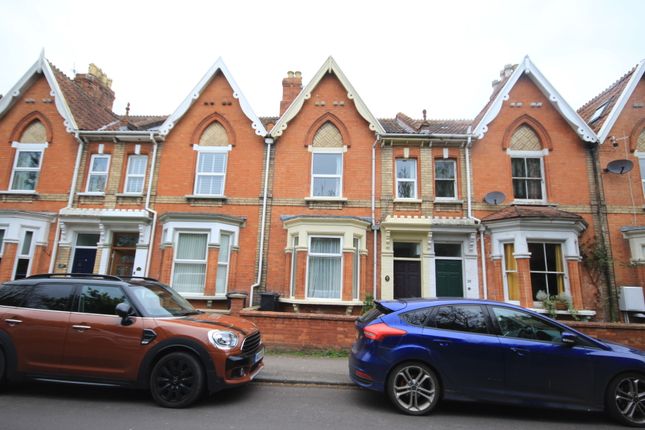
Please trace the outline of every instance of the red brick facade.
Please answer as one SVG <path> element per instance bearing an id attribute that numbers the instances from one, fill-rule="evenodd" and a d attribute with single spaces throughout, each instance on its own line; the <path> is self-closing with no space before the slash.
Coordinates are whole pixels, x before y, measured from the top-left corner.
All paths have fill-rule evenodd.
<path id="1" fill-rule="evenodd" d="M 228 309 L 227 293 L 240 290 L 253 296 L 247 305 L 259 304 L 261 292 L 280 293 L 280 311 L 357 314 L 365 299 L 449 295 L 512 301 L 539 309 L 538 290 L 568 295 L 581 316 L 602 320 L 617 319 L 619 286 L 644 286 L 645 200 L 639 160 L 645 159 L 645 87 L 641 64 L 615 87 L 575 113 L 528 60 L 505 71 L 488 104 L 473 121 L 414 120 L 400 113 L 393 119 L 376 120 L 331 57 L 304 88 L 299 71 L 284 78 L 279 118 L 258 119 L 220 59 L 172 115 L 151 117 L 119 116 L 110 111 L 114 96 L 108 79 L 98 68 L 70 80 L 42 57 L 0 104 L 0 228 L 4 238 L 0 281 L 45 271 L 86 271 L 120 275 L 152 276 L 174 286 L 201 308 Z M 599 267 L 587 264 L 593 246 L 607 246 L 612 265 Z M 623 175 L 603 170 L 615 159 L 629 159 L 635 168 Z M 590 118 L 605 96 L 613 103 L 599 121 Z M 36 174 L 33 190 L 30 179 L 17 187 L 12 177 L 31 178 Z M 491 192 L 504 193 L 504 201 L 489 201 Z"/>

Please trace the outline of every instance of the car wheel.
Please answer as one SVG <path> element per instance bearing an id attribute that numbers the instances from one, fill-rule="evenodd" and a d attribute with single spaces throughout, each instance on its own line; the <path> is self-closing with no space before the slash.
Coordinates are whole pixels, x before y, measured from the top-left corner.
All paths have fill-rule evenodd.
<path id="1" fill-rule="evenodd" d="M 612 380 L 607 389 L 606 400 L 606 408 L 608 413 L 617 420 L 626 425 L 636 427 L 645 427 L 645 375 L 634 373 L 626 373 L 618 376 Z"/>
<path id="2" fill-rule="evenodd" d="M 405 363 L 396 367 L 391 373 L 388 379 L 387 386 L 387 392 L 390 399 L 399 410 L 410 415 L 423 415 L 431 412 L 436 405 L 440 397 L 440 385 L 435 372 L 426 365 L 421 363 Z"/>
<path id="3" fill-rule="evenodd" d="M 188 406 L 196 401 L 202 394 L 204 383 L 204 373 L 200 364 L 194 356 L 188 353 L 182 352 L 174 352 L 162 357 L 155 365 L 151 373 L 150 382 L 151 395 L 156 403 L 163 407 L 174 408 L 182 408 Z"/>

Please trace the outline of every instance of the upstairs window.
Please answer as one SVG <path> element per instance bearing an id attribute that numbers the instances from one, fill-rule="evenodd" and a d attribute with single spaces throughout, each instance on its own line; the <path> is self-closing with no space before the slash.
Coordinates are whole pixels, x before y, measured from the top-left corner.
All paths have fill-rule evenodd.
<path id="1" fill-rule="evenodd" d="M 22 191 L 31 192 L 35 191 L 41 169 L 44 150 L 48 145 L 46 141 L 46 130 L 42 122 L 35 120 L 23 131 L 19 142 L 13 142 L 12 147 L 16 149 L 16 153 L 14 161 L 10 183 L 10 189 L 13 191 Z"/>
<path id="2" fill-rule="evenodd" d="M 402 199 L 417 199 L 417 161 L 414 159 L 396 159 L 396 178 L 397 198 Z"/>
<path id="3" fill-rule="evenodd" d="M 109 155 L 100 154 L 96 154 L 91 157 L 89 174 L 88 177 L 86 191 L 92 193 L 104 193 L 107 182 L 110 157 Z"/>
<path id="4" fill-rule="evenodd" d="M 440 159 L 435 161 L 435 183 L 436 197 L 440 199 L 455 199 L 457 195 L 456 174 L 456 162 L 453 160 Z"/>
<path id="5" fill-rule="evenodd" d="M 125 193 L 130 194 L 141 194 L 143 191 L 148 157 L 145 155 L 132 155 L 128 157 L 128 162 L 125 187 Z"/>
<path id="6" fill-rule="evenodd" d="M 332 123 L 328 122 L 319 128 L 314 137 L 313 142 L 310 148 L 312 157 L 311 197 L 328 197 L 337 198 L 342 197 L 343 157 L 344 146 L 342 136 L 339 130 Z"/>
<path id="7" fill-rule="evenodd" d="M 227 165 L 227 155 L 231 148 L 225 128 L 219 123 L 215 122 L 208 127 L 203 133 L 200 139 L 199 145 L 195 145 L 194 149 L 198 151 L 195 185 L 194 193 L 195 195 L 220 197 L 224 195 L 225 182 Z"/>
<path id="8" fill-rule="evenodd" d="M 542 162 L 542 158 L 511 158 L 512 168 L 512 174 L 514 198 L 525 200 L 543 200 L 543 189 Z"/>

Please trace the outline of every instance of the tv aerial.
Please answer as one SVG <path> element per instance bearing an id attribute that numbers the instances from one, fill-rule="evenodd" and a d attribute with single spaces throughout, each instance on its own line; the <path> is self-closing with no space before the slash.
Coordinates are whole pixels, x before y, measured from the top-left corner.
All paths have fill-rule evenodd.
<path id="1" fill-rule="evenodd" d="M 490 192 L 484 197 L 484 201 L 489 204 L 493 205 L 497 205 L 503 203 L 506 198 L 505 194 L 501 192 L 497 191 L 492 191 L 494 192 Z"/>
<path id="2" fill-rule="evenodd" d="M 620 159 L 609 162 L 605 170 L 603 171 L 611 173 L 620 174 L 621 175 L 630 171 L 633 169 L 633 161 L 625 159 Z"/>

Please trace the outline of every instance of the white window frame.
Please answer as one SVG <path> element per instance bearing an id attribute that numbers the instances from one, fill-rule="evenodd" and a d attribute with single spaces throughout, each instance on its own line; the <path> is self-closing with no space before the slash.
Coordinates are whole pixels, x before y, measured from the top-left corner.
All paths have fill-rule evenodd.
<path id="1" fill-rule="evenodd" d="M 0 237 L 0 258 L 2 258 L 4 250 L 4 237 L 6 236 L 7 230 L 6 228 L 0 228 L 0 232 L 2 232 L 1 236 Z"/>
<path id="2" fill-rule="evenodd" d="M 227 231 L 220 231 L 220 248 L 218 256 L 217 266 L 217 270 L 215 276 L 215 295 L 225 295 L 228 291 L 228 287 L 230 268 L 230 259 L 233 246 L 234 238 L 234 233 Z M 225 262 L 220 260 L 219 256 L 221 256 L 222 249 L 221 248 L 222 236 L 228 237 L 228 242 L 227 259 Z M 221 270 L 225 270 L 224 285 L 223 292 L 218 292 L 217 286 L 218 276 Z M 208 260 L 208 254 L 207 257 Z"/>
<path id="3" fill-rule="evenodd" d="M 105 189 L 107 185 L 109 174 L 111 158 L 109 154 L 93 154 L 90 159 L 89 170 L 87 177 L 86 188 L 86 193 L 91 194 L 95 194 L 100 195 L 105 194 Z M 90 185 L 92 177 L 96 176 L 105 176 L 105 184 L 103 190 L 99 191 L 95 190 L 90 190 Z M 94 172 L 94 160 L 102 158 L 107 159 L 107 163 L 105 172 Z"/>
<path id="4" fill-rule="evenodd" d="M 645 196 L 645 152 L 641 152 L 637 151 L 633 154 L 637 157 L 638 160 L 640 173 L 641 181 L 641 189 L 643 193 L 644 198 Z"/>
<path id="5" fill-rule="evenodd" d="M 145 179 L 147 171 L 148 157 L 147 155 L 138 155 L 130 155 L 128 158 L 128 163 L 126 171 L 126 180 L 124 186 L 124 194 L 135 195 L 142 195 L 145 188 Z M 130 169 L 132 165 L 132 159 L 145 159 L 145 165 L 144 170 L 142 174 L 136 173 L 131 173 Z M 141 191 L 127 191 L 130 184 L 131 178 L 142 178 L 141 187 Z"/>
<path id="6" fill-rule="evenodd" d="M 311 165 L 310 197 L 316 199 L 341 199 L 343 195 L 344 154 L 343 148 L 317 148 L 312 150 Z M 315 157 L 322 154 L 329 155 L 329 154 L 338 155 L 340 158 L 340 173 L 332 175 L 330 174 L 315 174 L 314 169 Z M 327 179 L 338 179 L 339 184 L 337 196 L 319 196 L 314 194 L 314 183 L 316 178 Z"/>
<path id="7" fill-rule="evenodd" d="M 297 250 L 299 242 L 299 237 L 297 234 L 292 236 L 291 243 L 291 263 L 290 272 L 291 276 L 290 283 L 290 297 L 294 298 L 296 294 L 296 288 L 297 266 Z"/>
<path id="8" fill-rule="evenodd" d="M 519 274 L 519 269 L 512 270 L 507 268 L 506 261 L 506 249 L 505 245 L 510 244 L 515 248 L 514 242 L 510 241 L 501 242 L 502 258 L 501 257 L 502 265 L 503 279 L 504 297 L 504 301 L 508 303 L 520 305 L 520 300 L 511 300 L 510 295 L 509 286 L 507 277 L 509 273 L 514 273 Z M 515 250 L 514 248 L 513 258 L 516 259 L 516 266 L 517 264 L 517 260 L 515 257 Z"/>
<path id="9" fill-rule="evenodd" d="M 413 200 L 417 199 L 417 190 L 418 168 L 417 169 L 418 163 L 416 159 L 408 158 L 398 158 L 395 160 L 396 190 L 396 198 L 403 200 Z M 400 161 L 413 162 L 414 168 L 414 178 L 399 178 L 398 173 L 398 165 Z M 409 182 L 413 183 L 413 195 L 409 197 L 404 197 L 399 194 L 399 182 Z"/>
<path id="10" fill-rule="evenodd" d="M 225 147 L 218 147 L 193 145 L 193 149 L 198 152 L 197 162 L 195 168 L 195 177 L 193 194 L 197 196 L 216 197 L 224 197 L 225 193 L 224 192 L 226 188 L 226 179 L 228 167 L 228 153 L 232 148 L 231 144 Z M 215 172 L 217 173 L 208 172 L 200 173 L 199 170 L 200 162 L 202 155 L 207 153 L 212 154 L 222 154 L 224 158 L 223 168 L 223 172 Z M 218 176 L 222 177 L 222 182 L 221 193 L 217 194 L 209 194 L 199 193 L 198 191 L 199 177 L 211 177 Z"/>
<path id="11" fill-rule="evenodd" d="M 33 260 L 37 237 L 37 231 L 31 228 L 21 230 L 20 240 L 19 241 L 12 273 L 12 279 L 15 279 L 17 269 L 20 259 L 28 259 L 29 261 L 25 277 L 31 276 L 31 273 Z M 23 253 L 24 243 L 26 236 L 31 231 L 31 241 L 29 249 L 27 254 Z"/>
<path id="12" fill-rule="evenodd" d="M 9 189 L 11 192 L 24 193 L 36 193 L 36 188 L 37 188 L 43 163 L 44 154 L 44 150 L 48 147 L 48 143 L 42 143 L 31 144 L 27 143 L 13 142 L 11 147 L 17 150 L 16 151 L 13 163 L 11 177 L 9 183 Z M 33 171 L 37 172 L 37 178 L 33 190 L 25 189 L 14 189 L 13 184 L 16 172 L 24 172 Z M 39 163 L 38 168 L 17 167 L 19 156 L 21 152 L 40 152 Z"/>
<path id="13" fill-rule="evenodd" d="M 208 273 L 208 245 L 210 242 L 210 234 L 206 231 L 175 231 L 175 239 L 173 243 L 173 260 L 171 278 L 171 283 L 174 283 L 174 276 L 176 264 L 204 264 L 204 282 L 201 289 L 201 292 L 185 292 L 176 290 L 173 284 L 172 288 L 184 297 L 200 297 L 204 296 L 206 284 L 206 280 Z M 206 247 L 204 260 L 187 260 L 177 258 L 177 253 L 180 235 L 206 235 Z"/>
<path id="14" fill-rule="evenodd" d="M 564 290 L 563 292 L 571 296 L 568 273 L 568 267 L 567 262 L 565 256 L 565 251 L 564 244 L 560 242 L 527 238 L 527 246 L 530 244 L 537 244 L 541 245 L 544 253 L 545 253 L 545 245 L 555 245 L 560 247 L 560 252 L 562 260 L 561 262 L 562 266 L 562 272 L 557 272 L 545 270 L 546 271 L 534 271 L 530 269 L 530 258 L 529 261 L 529 278 L 533 273 L 546 274 L 553 274 L 562 275 L 563 279 Z M 551 296 L 557 294 L 552 294 L 548 291 L 544 291 Z M 533 287 L 531 284 L 531 295 L 533 295 Z M 546 255 L 544 255 L 544 260 L 547 261 Z"/>
<path id="15" fill-rule="evenodd" d="M 440 201 L 453 201 L 457 199 L 457 165 L 456 160 L 452 159 L 435 159 L 434 171 L 435 173 L 434 177 L 435 181 L 435 200 Z M 438 178 L 437 173 L 437 163 L 441 162 L 450 162 L 453 166 L 454 177 L 451 179 Z M 448 197 L 438 196 L 437 193 L 436 181 L 447 182 L 451 181 L 453 185 L 453 197 Z"/>
<path id="16" fill-rule="evenodd" d="M 320 235 L 310 235 L 308 239 L 307 259 L 306 280 L 305 297 L 309 300 L 318 300 L 341 301 L 343 296 L 344 271 L 343 250 L 343 236 L 329 235 L 330 236 Z M 311 257 L 328 258 L 340 258 L 340 282 L 339 295 L 338 297 L 324 298 L 310 296 L 309 291 L 310 287 L 309 282 L 309 272 L 311 261 Z M 339 254 L 332 254 L 312 253 L 311 250 L 312 241 L 317 238 L 328 239 L 339 239 L 339 247 L 340 251 Z"/>
<path id="17" fill-rule="evenodd" d="M 353 237 L 353 246 L 354 252 L 352 264 L 353 271 L 352 284 L 352 298 L 355 300 L 359 300 L 360 295 L 361 277 L 361 252 L 360 254 L 361 246 L 361 237 Z"/>
<path id="18" fill-rule="evenodd" d="M 507 152 L 511 159 L 511 184 L 513 191 L 514 203 L 526 204 L 537 203 L 541 204 L 547 202 L 545 170 L 545 156 L 548 155 L 548 148 L 541 151 L 522 151 L 512 150 L 508 149 Z M 512 167 L 513 159 L 539 159 L 540 163 L 540 171 L 541 179 L 540 177 L 542 199 L 530 199 L 516 198 L 514 191 L 513 182 L 515 179 L 512 172 Z M 525 177 L 524 179 L 529 179 Z"/>

